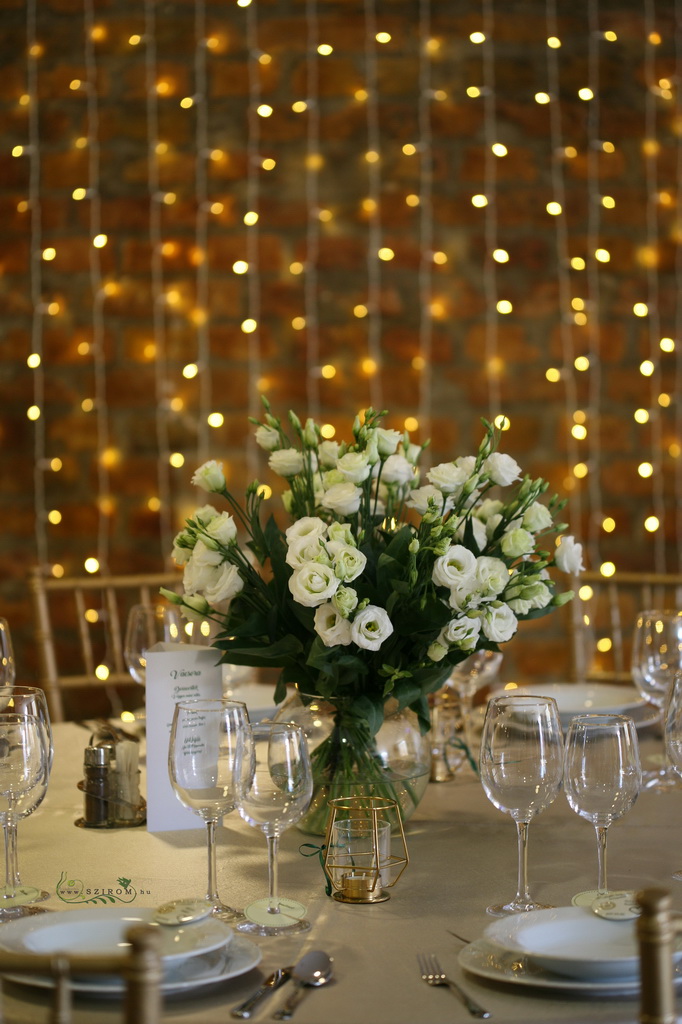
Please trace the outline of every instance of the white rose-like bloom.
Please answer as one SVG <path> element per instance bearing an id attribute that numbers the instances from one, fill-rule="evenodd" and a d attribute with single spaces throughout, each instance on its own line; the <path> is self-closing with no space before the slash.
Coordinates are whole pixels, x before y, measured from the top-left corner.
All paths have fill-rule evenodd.
<path id="1" fill-rule="evenodd" d="M 417 463 L 421 455 L 422 449 L 420 445 L 409 443 L 406 448 L 403 442 L 398 448 L 398 454 L 403 454 L 411 465 L 416 466 Z"/>
<path id="2" fill-rule="evenodd" d="M 371 469 L 366 457 L 363 453 L 357 452 L 348 452 L 339 459 L 336 467 L 338 471 L 342 473 L 345 479 L 350 482 L 356 484 L 361 483 L 369 477 Z"/>
<path id="3" fill-rule="evenodd" d="M 483 474 L 487 474 L 494 483 L 503 486 L 509 485 L 513 482 L 521 477 L 521 471 L 520 467 L 512 457 L 504 454 L 494 452 L 484 460 L 482 468 Z"/>
<path id="4" fill-rule="evenodd" d="M 327 529 L 327 525 L 320 517 L 306 516 L 297 520 L 286 529 L 285 534 L 288 545 L 303 538 L 311 539 L 325 536 Z"/>
<path id="5" fill-rule="evenodd" d="M 206 616 L 210 611 L 210 607 L 206 599 L 201 595 L 186 595 L 183 598 L 183 602 L 181 606 L 181 612 L 184 618 L 191 622 L 200 622 L 204 620 Z"/>
<path id="6" fill-rule="evenodd" d="M 333 522 L 328 526 L 328 535 L 331 542 L 338 543 L 351 547 L 357 547 L 356 542 L 352 532 L 351 526 L 347 523 Z"/>
<path id="7" fill-rule="evenodd" d="M 358 605 L 358 594 L 351 588 L 341 585 L 334 594 L 331 601 L 334 607 L 343 618 L 348 618 Z"/>
<path id="8" fill-rule="evenodd" d="M 406 501 L 407 506 L 416 510 L 420 515 L 424 515 L 428 509 L 429 498 L 434 500 L 439 514 L 444 514 L 452 508 L 454 503 L 452 498 L 443 494 L 439 489 L 431 484 L 428 484 L 411 491 Z"/>
<path id="9" fill-rule="evenodd" d="M 345 582 L 351 582 L 357 578 L 363 571 L 367 562 L 366 557 L 358 548 L 344 545 L 339 550 L 334 553 L 333 567 L 336 575 L 339 579 Z"/>
<path id="10" fill-rule="evenodd" d="M 173 543 L 172 556 L 177 565 L 185 565 L 190 559 L 195 542 L 195 538 L 185 531 L 181 531 L 176 536 Z"/>
<path id="11" fill-rule="evenodd" d="M 504 507 L 503 502 L 495 499 L 485 499 L 480 504 L 475 511 L 476 517 L 484 523 L 487 523 L 493 516 L 497 516 L 497 522 L 501 518 L 499 514 Z"/>
<path id="12" fill-rule="evenodd" d="M 462 650 L 474 650 L 478 641 L 481 629 L 481 618 L 471 618 L 465 615 L 451 620 L 441 631 L 438 640 L 451 646 L 455 646 Z"/>
<path id="13" fill-rule="evenodd" d="M 427 657 L 432 661 L 436 663 L 442 661 L 442 660 L 448 652 L 447 647 L 436 640 L 430 644 L 427 650 Z"/>
<path id="14" fill-rule="evenodd" d="M 467 548 L 462 545 L 452 545 L 445 554 L 436 559 L 432 572 L 432 581 L 438 585 L 453 588 L 465 585 L 473 580 L 476 564 L 476 556 Z"/>
<path id="15" fill-rule="evenodd" d="M 206 527 L 207 534 L 214 540 L 226 547 L 235 540 L 237 533 L 237 528 L 233 518 L 228 512 L 223 512 L 211 520 L 211 521 Z"/>
<path id="16" fill-rule="evenodd" d="M 223 563 L 223 556 L 221 552 L 206 546 L 202 540 L 198 540 L 191 557 L 184 567 L 183 580 L 183 587 L 186 594 L 192 595 L 204 590 L 206 586 L 211 586 L 215 579 L 215 570 Z"/>
<path id="17" fill-rule="evenodd" d="M 224 465 L 214 460 L 210 460 L 197 469 L 193 476 L 191 481 L 193 485 L 199 486 L 207 491 L 220 493 L 224 490 L 226 483 L 222 467 Z"/>
<path id="18" fill-rule="evenodd" d="M 407 484 L 414 479 L 414 469 L 403 455 L 394 455 L 389 456 L 384 462 L 381 472 L 381 480 L 385 483 Z"/>
<path id="19" fill-rule="evenodd" d="M 534 550 L 534 539 L 532 534 L 528 531 L 522 528 L 515 528 L 504 533 L 501 542 L 501 548 L 504 555 L 509 558 L 514 559 L 530 553 Z"/>
<path id="20" fill-rule="evenodd" d="M 378 450 L 380 457 L 385 458 L 393 455 L 402 439 L 402 434 L 398 431 L 393 429 L 377 428 L 375 432 L 375 437 Z"/>
<path id="21" fill-rule="evenodd" d="M 362 492 L 360 488 L 349 482 L 333 484 L 324 494 L 321 504 L 326 508 L 342 516 L 356 513 L 359 510 Z"/>
<path id="22" fill-rule="evenodd" d="M 351 626 L 347 619 L 342 616 L 331 602 L 327 602 L 316 609 L 314 617 L 314 624 L 315 630 L 325 646 L 330 647 L 338 645 L 349 645 L 351 641 Z"/>
<path id="23" fill-rule="evenodd" d="M 324 469 L 331 469 L 335 466 L 339 456 L 340 446 L 338 442 L 331 440 L 325 440 L 320 443 L 318 447 L 318 457 L 320 466 Z"/>
<path id="24" fill-rule="evenodd" d="M 215 507 L 209 504 L 202 507 L 194 511 L 192 517 L 196 522 L 200 522 L 205 527 L 215 518 L 221 515 Z"/>
<path id="25" fill-rule="evenodd" d="M 534 502 L 525 512 L 522 519 L 522 526 L 526 529 L 535 533 L 541 530 L 549 529 L 553 523 L 552 517 L 548 508 L 540 502 Z"/>
<path id="26" fill-rule="evenodd" d="M 332 565 L 333 560 L 329 555 L 325 543 L 321 543 L 322 538 L 318 536 L 303 536 L 291 542 L 288 547 L 286 558 L 286 563 L 293 568 L 297 569 L 307 562 L 315 562 L 327 565 Z"/>
<path id="27" fill-rule="evenodd" d="M 224 601 L 229 601 L 243 589 L 244 584 L 235 565 L 225 562 L 220 568 L 214 571 L 214 578 L 211 584 L 204 588 L 204 596 L 211 605 L 217 605 Z"/>
<path id="28" fill-rule="evenodd" d="M 267 451 L 272 451 L 277 448 L 281 443 L 281 439 L 279 431 L 275 427 L 264 425 L 260 425 L 255 432 L 255 439 L 258 445 L 263 449 Z"/>
<path id="29" fill-rule="evenodd" d="M 488 539 L 485 525 L 479 519 L 472 517 L 470 521 L 475 542 L 479 551 L 483 550 L 486 545 Z M 463 540 L 466 526 L 466 521 L 462 520 L 453 535 L 453 539 L 459 540 Z"/>
<path id="30" fill-rule="evenodd" d="M 477 589 L 483 599 L 491 599 L 503 592 L 509 582 L 509 574 L 506 564 L 500 559 L 487 556 L 480 556 L 476 561 L 476 566 L 474 572 Z"/>
<path id="31" fill-rule="evenodd" d="M 496 643 L 506 642 L 514 635 L 518 627 L 518 621 L 512 609 L 507 604 L 503 604 L 498 607 L 487 607 L 482 622 L 482 631 L 486 638 Z"/>
<path id="32" fill-rule="evenodd" d="M 584 571 L 584 566 L 582 563 L 582 545 L 576 542 L 572 536 L 565 536 L 561 538 L 555 554 L 555 563 L 561 571 L 574 575 Z"/>
<path id="33" fill-rule="evenodd" d="M 460 491 L 462 487 L 469 477 L 469 474 L 464 470 L 459 468 L 452 462 L 442 463 L 434 467 L 427 472 L 427 479 L 444 494 L 453 494 Z"/>
<path id="34" fill-rule="evenodd" d="M 455 465 L 469 476 L 474 474 L 476 463 L 476 456 L 460 456 L 455 459 Z"/>
<path id="35" fill-rule="evenodd" d="M 302 453 L 295 448 L 279 449 L 271 453 L 268 462 L 270 469 L 278 475 L 287 478 L 297 475 L 303 469 L 304 461 Z"/>
<path id="36" fill-rule="evenodd" d="M 340 584 L 331 567 L 315 562 L 307 562 L 294 571 L 288 582 L 289 589 L 296 602 L 307 607 L 317 607 L 330 599 Z"/>
<path id="37" fill-rule="evenodd" d="M 379 650 L 382 644 L 393 632 L 393 626 L 385 609 L 370 604 L 357 614 L 352 623 L 351 632 L 352 640 L 357 646 L 367 650 L 375 651 Z"/>

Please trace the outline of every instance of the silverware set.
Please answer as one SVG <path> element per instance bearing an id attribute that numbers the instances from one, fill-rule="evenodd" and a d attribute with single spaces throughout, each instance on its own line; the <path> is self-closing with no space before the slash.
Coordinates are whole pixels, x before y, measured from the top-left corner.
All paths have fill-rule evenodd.
<path id="1" fill-rule="evenodd" d="M 290 979 L 294 981 L 294 989 L 281 1008 L 272 1015 L 274 1020 L 290 1021 L 296 1008 L 309 989 L 322 986 L 331 980 L 333 972 L 333 959 L 321 951 L 310 951 L 294 966 L 276 969 L 249 998 L 231 1010 L 230 1015 L 236 1019 L 249 1019 L 260 1002 Z"/>
<path id="2" fill-rule="evenodd" d="M 453 980 L 444 973 L 435 955 L 418 954 L 417 958 L 422 979 L 430 986 L 447 986 L 457 995 L 464 1004 L 471 1015 L 479 1019 L 489 1019 L 492 1014 L 477 1003 Z"/>

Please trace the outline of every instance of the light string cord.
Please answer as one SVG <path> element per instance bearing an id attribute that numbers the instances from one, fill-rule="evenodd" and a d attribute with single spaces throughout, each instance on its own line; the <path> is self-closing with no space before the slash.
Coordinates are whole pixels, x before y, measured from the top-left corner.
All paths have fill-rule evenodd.
<path id="1" fill-rule="evenodd" d="M 557 48 L 547 45 L 547 79 L 550 98 L 549 111 L 550 128 L 552 197 L 562 208 L 562 214 L 554 218 L 556 230 L 557 277 L 559 297 L 559 330 L 562 354 L 561 380 L 564 388 L 565 415 L 567 424 L 571 421 L 573 412 L 577 407 L 577 393 L 574 368 L 573 327 L 570 311 L 571 307 L 570 258 L 569 252 L 565 178 L 563 169 L 565 157 L 560 98 L 560 77 Z M 575 487 L 567 493 L 573 532 L 579 531 L 582 515 L 582 500 L 580 487 Z M 557 38 L 556 0 L 547 0 L 546 12 L 547 39 Z M 575 465 L 578 460 L 577 442 L 568 429 L 566 442 L 569 465 Z"/>
<path id="2" fill-rule="evenodd" d="M 88 192 L 90 237 L 89 266 L 92 300 L 92 343 L 97 433 L 98 522 L 97 557 L 101 569 L 108 573 L 110 516 L 107 508 L 110 496 L 110 479 L 104 454 L 109 444 L 109 420 L 107 402 L 106 360 L 104 348 L 104 307 L 105 293 L 103 289 L 100 250 L 94 243 L 101 230 L 100 161 L 98 96 L 98 72 L 94 41 L 94 12 L 92 0 L 84 0 L 84 25 L 85 35 L 84 50 L 86 74 L 86 99 L 88 123 Z"/>
<path id="3" fill-rule="evenodd" d="M 208 417 L 210 413 L 212 394 L 210 364 L 209 262 L 208 255 L 208 225 L 210 205 L 208 195 L 207 167 L 210 157 L 208 135 L 207 43 L 206 32 L 206 8 L 204 0 L 195 0 L 195 58 L 194 63 L 195 93 L 194 97 L 196 156 L 195 185 L 196 199 L 195 249 L 196 257 L 196 307 L 194 315 L 197 363 L 199 371 L 199 411 L 197 429 L 197 446 L 198 462 L 202 465 L 209 457 L 210 450 Z"/>
<path id="4" fill-rule="evenodd" d="M 258 109 L 261 91 L 260 87 L 257 13 L 255 3 L 250 3 L 246 10 L 246 32 L 248 55 L 248 74 L 249 102 L 247 116 L 247 159 L 246 196 L 247 210 L 259 215 L 260 131 Z M 259 269 L 259 255 L 260 241 L 259 222 L 257 218 L 255 222 L 247 225 L 246 249 L 249 270 L 246 276 L 248 317 L 256 322 L 257 328 L 249 335 L 248 354 L 248 415 L 259 419 L 262 411 L 258 394 L 258 383 L 261 373 L 261 354 L 259 341 L 261 304 Z M 246 441 L 246 465 L 249 479 L 256 478 L 259 462 L 258 449 L 251 430 Z"/>
<path id="5" fill-rule="evenodd" d="M 158 159 L 159 133 L 158 104 L 156 86 L 157 58 L 155 4 L 154 0 L 145 0 L 145 42 L 146 102 L 148 153 L 148 187 L 150 202 L 149 231 L 151 255 L 152 319 L 154 334 L 155 352 L 156 431 L 158 449 L 157 478 L 160 505 L 159 517 L 161 552 L 165 562 L 169 562 L 172 543 L 171 494 L 169 472 L 169 449 L 166 384 L 166 331 L 164 281 L 162 258 L 162 212 L 163 196 L 160 190 Z"/>
<path id="6" fill-rule="evenodd" d="M 307 108 L 307 156 L 305 180 L 307 215 L 305 271 L 304 291 L 305 305 L 307 376 L 307 398 L 309 415 L 316 420 L 320 417 L 320 353 L 318 291 L 318 272 L 320 236 L 318 167 L 315 159 L 319 150 L 320 113 L 319 104 L 318 46 L 319 38 L 316 0 L 306 0 L 307 43 L 306 74 Z"/>
<path id="7" fill-rule="evenodd" d="M 662 458 L 662 416 L 658 398 L 662 389 L 661 361 L 659 344 L 661 332 L 660 319 L 658 276 L 656 261 L 647 260 L 647 299 L 648 311 L 647 322 L 650 357 L 654 369 L 650 379 L 651 461 L 653 472 L 651 477 L 653 510 L 660 524 L 653 536 L 655 569 L 659 573 L 666 572 L 665 529 L 665 506 Z M 655 46 L 652 40 L 656 22 L 655 0 L 645 0 L 644 7 L 645 33 L 645 139 L 649 145 L 645 148 L 646 212 L 647 247 L 650 252 L 658 252 L 658 231 L 656 199 L 658 186 L 657 165 L 658 153 L 656 120 L 655 69 Z"/>
<path id="8" fill-rule="evenodd" d="M 493 38 L 495 19 L 493 0 L 482 0 L 482 15 L 484 39 L 482 45 L 484 117 L 484 192 L 488 200 L 485 208 L 484 227 L 485 249 L 483 272 L 484 293 L 486 306 L 485 321 L 485 347 L 490 421 L 494 421 L 501 410 L 500 372 L 497 364 L 498 344 L 498 293 L 496 268 L 493 256 L 497 243 L 497 187 L 496 158 L 493 149 L 497 133 L 495 86 L 494 45 Z"/>
<path id="9" fill-rule="evenodd" d="M 601 305 L 600 278 L 595 254 L 599 244 L 600 218 L 599 156 L 601 148 L 600 138 L 599 71 L 599 47 L 601 36 L 599 28 L 599 0 L 590 0 L 588 7 L 588 85 L 593 96 L 588 102 L 587 127 L 587 171 L 588 199 L 587 224 L 587 336 L 589 360 L 587 441 L 588 447 L 588 462 L 587 485 L 589 509 L 587 528 L 587 548 L 593 565 L 601 565 L 599 542 L 603 511 L 600 482 L 601 468 L 601 451 L 599 423 L 601 400 L 602 376 L 600 349 Z"/>
<path id="10" fill-rule="evenodd" d="M 422 361 L 420 370 L 418 416 L 422 437 L 430 437 L 432 432 L 432 372 L 433 326 L 432 313 L 433 253 L 432 142 L 431 117 L 432 90 L 431 85 L 431 63 L 428 50 L 431 26 L 431 0 L 420 0 L 419 11 L 419 92 L 418 115 L 419 142 L 418 146 L 420 182 L 419 189 L 420 210 L 419 219 L 420 254 L 419 277 L 420 312 L 419 331 L 419 353 Z"/>
<path id="11" fill-rule="evenodd" d="M 674 394 L 678 396 L 682 393 L 682 301 L 680 297 L 682 293 L 682 217 L 678 216 L 676 227 L 677 231 L 677 242 L 675 258 L 675 275 L 677 300 L 675 315 L 675 355 Z M 677 88 L 675 92 L 676 100 L 675 120 L 682 125 L 682 0 L 675 0 L 675 59 Z M 675 535 L 677 539 L 677 571 L 682 572 L 682 456 L 678 452 L 678 457 L 674 460 L 675 528 Z M 682 403 L 678 399 L 675 403 L 674 415 L 675 435 L 679 444 L 682 439 Z M 677 170 L 676 181 L 682 181 L 682 133 L 677 133 L 676 160 Z"/>
<path id="12" fill-rule="evenodd" d="M 43 318 L 45 314 L 45 305 L 42 293 L 42 211 L 40 197 L 41 167 L 37 60 L 38 56 L 37 27 L 37 0 L 27 0 L 26 15 L 27 56 L 28 133 L 29 183 L 28 196 L 31 238 L 30 257 L 31 329 L 31 352 L 39 362 L 33 373 L 33 402 L 39 413 L 33 424 L 34 434 L 34 497 L 36 549 L 39 567 L 45 566 L 48 561 L 48 548 L 45 473 L 47 464 L 44 403 L 45 393 L 45 377 L 43 369 Z"/>
<path id="13" fill-rule="evenodd" d="M 369 379 L 370 405 L 376 409 L 382 409 L 382 393 L 381 380 L 383 371 L 381 357 L 382 316 L 381 311 L 381 276 L 378 253 L 381 245 L 382 225 L 380 208 L 381 144 L 378 104 L 378 72 L 376 50 L 376 10 L 374 0 L 364 0 L 366 89 L 367 93 L 366 114 L 368 152 L 376 154 L 376 158 L 368 160 L 368 179 L 370 206 L 368 218 L 367 285 L 367 305 L 368 309 L 367 344 L 368 357 L 375 368 Z"/>

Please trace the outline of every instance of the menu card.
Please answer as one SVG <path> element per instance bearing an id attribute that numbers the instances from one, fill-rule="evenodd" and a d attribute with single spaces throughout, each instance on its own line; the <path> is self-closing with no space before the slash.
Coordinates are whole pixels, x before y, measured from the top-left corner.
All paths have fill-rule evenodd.
<path id="1" fill-rule="evenodd" d="M 169 740 L 175 705 L 180 701 L 195 698 L 220 698 L 222 694 L 222 666 L 218 664 L 221 652 L 216 649 L 187 644 L 159 643 L 147 651 L 146 678 L 147 831 L 154 832 L 186 829 L 205 829 L 205 823 L 200 817 L 180 802 L 171 785 L 168 767 Z"/>

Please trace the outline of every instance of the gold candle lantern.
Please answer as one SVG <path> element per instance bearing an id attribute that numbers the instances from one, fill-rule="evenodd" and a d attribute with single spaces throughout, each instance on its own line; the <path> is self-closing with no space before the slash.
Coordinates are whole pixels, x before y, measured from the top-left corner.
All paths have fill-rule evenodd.
<path id="1" fill-rule="evenodd" d="M 403 826 L 396 801 L 384 797 L 374 796 L 362 797 L 335 798 L 329 801 L 331 812 L 326 833 L 324 867 L 333 888 L 333 898 L 339 902 L 367 904 L 387 901 L 391 895 L 385 890 L 395 885 L 409 861 Z M 392 852 L 391 826 L 397 821 L 399 832 L 394 838 L 401 850 L 399 855 Z"/>

